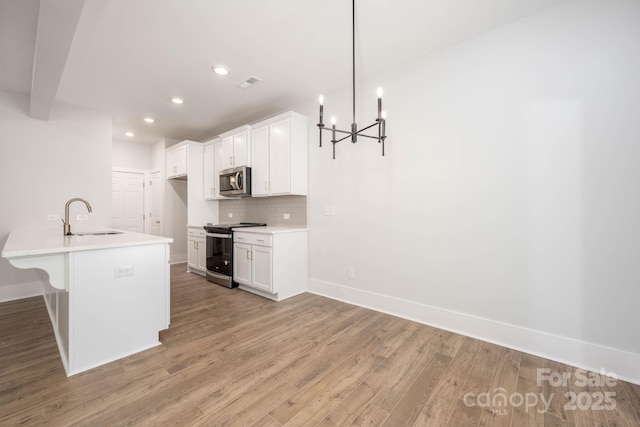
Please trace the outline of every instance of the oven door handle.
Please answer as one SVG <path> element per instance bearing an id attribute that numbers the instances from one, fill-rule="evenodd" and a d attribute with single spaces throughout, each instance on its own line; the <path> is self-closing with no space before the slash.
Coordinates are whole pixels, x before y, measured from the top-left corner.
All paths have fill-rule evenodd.
<path id="1" fill-rule="evenodd" d="M 208 233 L 207 233 L 206 234 L 207 237 L 211 237 L 227 239 L 231 239 L 231 235 L 229 234 Z"/>

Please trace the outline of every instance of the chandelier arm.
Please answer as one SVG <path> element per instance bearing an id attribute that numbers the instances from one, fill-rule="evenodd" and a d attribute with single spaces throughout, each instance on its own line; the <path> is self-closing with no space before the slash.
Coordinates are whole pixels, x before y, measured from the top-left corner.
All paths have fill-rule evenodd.
<path id="1" fill-rule="evenodd" d="M 359 136 L 364 137 L 365 137 L 377 140 L 380 142 L 381 138 L 377 136 L 368 135 L 364 134 L 359 134 Z"/>
<path id="2" fill-rule="evenodd" d="M 350 132 L 347 136 L 344 136 L 344 137 L 334 141 L 332 141 L 334 144 L 342 141 L 347 139 L 351 137 L 351 136 Z"/>
<path id="3" fill-rule="evenodd" d="M 329 131 L 333 131 L 345 134 L 351 135 L 352 133 L 353 132 L 347 131 L 346 131 L 338 129 L 326 128 L 326 127 L 322 129 L 324 129 Z"/>
<path id="4" fill-rule="evenodd" d="M 376 122 L 358 131 L 357 132 L 358 136 L 359 135 L 364 131 L 369 129 L 375 126 L 379 126 L 379 123 L 381 122 Z M 365 136 L 367 135 L 362 135 Z"/>

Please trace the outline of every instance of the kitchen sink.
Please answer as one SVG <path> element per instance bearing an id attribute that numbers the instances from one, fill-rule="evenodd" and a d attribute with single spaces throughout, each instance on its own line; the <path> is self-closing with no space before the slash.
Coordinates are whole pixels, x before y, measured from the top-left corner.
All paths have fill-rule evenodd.
<path id="1" fill-rule="evenodd" d="M 108 235 L 123 234 L 123 232 L 119 231 L 98 231 L 94 232 L 83 232 L 73 233 L 78 236 L 101 235 Z"/>

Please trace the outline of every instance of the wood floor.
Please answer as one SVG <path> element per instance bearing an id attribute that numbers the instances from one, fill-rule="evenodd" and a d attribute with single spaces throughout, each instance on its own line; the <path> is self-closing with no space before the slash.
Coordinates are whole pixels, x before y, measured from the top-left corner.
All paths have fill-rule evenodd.
<path id="1" fill-rule="evenodd" d="M 640 426 L 640 387 L 619 381 L 612 384 L 581 384 L 573 367 L 307 293 L 278 303 L 241 291 L 213 285 L 196 275 L 185 273 L 185 265 L 172 266 L 172 303 L 171 328 L 161 334 L 161 346 L 70 378 L 65 376 L 42 297 L 0 304 L 0 426 L 24 425 L 83 426 L 148 425 L 342 426 L 347 425 L 424 426 Z M 572 373 L 572 378 L 559 385 L 545 379 L 538 387 L 538 369 L 544 369 L 548 378 L 557 379 L 561 374 Z"/>

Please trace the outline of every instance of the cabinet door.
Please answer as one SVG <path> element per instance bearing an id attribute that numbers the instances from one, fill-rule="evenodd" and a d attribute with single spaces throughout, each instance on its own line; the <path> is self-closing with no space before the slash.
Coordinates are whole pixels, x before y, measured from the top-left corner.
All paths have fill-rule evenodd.
<path id="1" fill-rule="evenodd" d="M 176 156 L 176 152 L 175 150 L 171 150 L 166 152 L 166 177 L 169 178 L 174 177 L 177 173 Z"/>
<path id="2" fill-rule="evenodd" d="M 233 135 L 234 167 L 240 166 L 249 165 L 248 158 L 248 151 L 247 153 L 248 145 L 248 131 L 244 131 Z"/>
<path id="3" fill-rule="evenodd" d="M 224 137 L 221 143 L 222 147 L 221 151 L 222 157 L 222 169 L 234 168 L 234 149 L 233 136 Z"/>
<path id="4" fill-rule="evenodd" d="M 206 271 L 206 237 L 200 235 L 197 239 L 197 267 L 199 270 Z"/>
<path id="5" fill-rule="evenodd" d="M 251 138 L 252 164 L 251 176 L 252 182 L 252 196 L 265 196 L 269 194 L 269 126 L 265 125 L 257 128 L 253 128 Z"/>
<path id="6" fill-rule="evenodd" d="M 252 276 L 253 280 L 251 286 L 269 293 L 273 293 L 272 278 L 272 248 L 260 246 L 252 246 Z"/>
<path id="7" fill-rule="evenodd" d="M 198 258 L 197 239 L 194 235 L 189 235 L 187 248 L 188 252 L 188 266 L 197 270 L 198 266 Z"/>
<path id="8" fill-rule="evenodd" d="M 176 149 L 175 154 L 176 152 L 176 167 L 177 173 L 175 175 L 182 176 L 187 174 L 187 154 L 188 146 L 184 145 Z"/>
<path id="9" fill-rule="evenodd" d="M 290 166 L 291 162 L 290 135 L 290 118 L 272 123 L 269 127 L 269 160 L 270 194 L 286 194 L 291 192 L 291 179 Z"/>
<path id="10" fill-rule="evenodd" d="M 214 179 L 215 160 L 215 148 L 214 144 L 209 144 L 204 146 L 203 151 L 203 196 L 205 200 L 210 200 L 215 198 L 215 193 L 216 183 Z"/>
<path id="11" fill-rule="evenodd" d="M 245 285 L 251 285 L 251 247 L 252 246 L 240 243 L 234 243 L 233 248 L 234 253 L 233 262 L 233 278 L 235 282 Z"/>
<path id="12" fill-rule="evenodd" d="M 223 146 L 222 142 L 218 142 L 214 144 L 214 168 L 213 172 L 214 186 L 214 198 L 219 199 L 223 198 L 219 192 L 220 171 L 224 169 L 223 164 L 224 155 L 223 150 Z"/>

